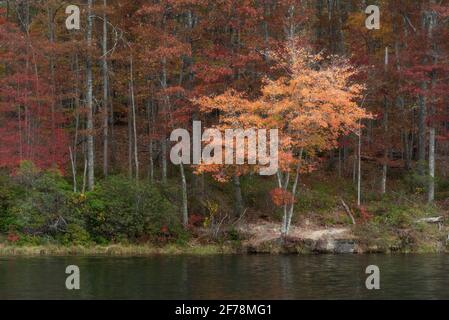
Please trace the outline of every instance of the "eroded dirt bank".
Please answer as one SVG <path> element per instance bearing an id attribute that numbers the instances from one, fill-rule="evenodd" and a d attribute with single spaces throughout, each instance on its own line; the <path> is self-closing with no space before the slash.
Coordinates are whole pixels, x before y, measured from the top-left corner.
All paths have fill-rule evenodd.
<path id="1" fill-rule="evenodd" d="M 280 253 L 289 254 L 312 253 L 328 253 L 332 254 L 353 253 L 377 253 L 400 252 L 419 252 L 418 244 L 405 243 L 401 238 L 396 241 L 379 241 L 379 239 L 370 239 L 366 237 L 356 235 L 351 227 L 332 227 L 322 228 L 314 226 L 307 227 L 297 226 L 292 226 L 288 238 L 283 240 L 280 231 L 279 224 L 270 222 L 258 222 L 257 224 L 253 223 L 246 224 L 239 227 L 239 232 L 246 235 L 245 239 L 241 244 L 242 251 L 249 253 Z M 428 243 L 429 247 L 428 252 L 447 252 L 449 241 L 443 238 L 437 240 L 433 240 Z"/>
<path id="2" fill-rule="evenodd" d="M 283 241 L 281 235 L 279 224 L 268 222 L 253 224 L 247 224 L 239 227 L 239 232 L 246 235 L 246 240 L 242 241 L 242 248 L 249 253 L 306 253 L 310 252 L 325 253 L 353 253 L 358 252 L 358 248 L 355 237 L 352 233 L 350 228 L 327 228 L 323 229 L 315 228 L 308 228 L 296 226 L 292 226 L 290 230 L 289 237 Z"/>

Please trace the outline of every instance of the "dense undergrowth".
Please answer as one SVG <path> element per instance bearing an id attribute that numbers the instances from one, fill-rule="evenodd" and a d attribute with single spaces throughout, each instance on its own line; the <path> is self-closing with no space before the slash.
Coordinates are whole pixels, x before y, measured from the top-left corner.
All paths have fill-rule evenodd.
<path id="1" fill-rule="evenodd" d="M 190 222 L 187 230 L 182 226 L 179 199 L 179 182 L 174 179 L 163 185 L 156 183 L 152 185 L 146 181 L 137 182 L 124 176 L 114 175 L 100 181 L 93 192 L 74 192 L 69 179 L 52 170 L 41 171 L 27 161 L 12 175 L 0 174 L 0 243 L 4 246 L 80 246 L 89 247 L 114 245 L 169 245 L 182 246 L 188 243 L 203 245 L 237 243 L 245 237 L 234 229 L 234 222 L 241 218 L 245 221 L 257 222 L 262 220 L 281 221 L 281 210 L 274 205 L 268 193 L 276 186 L 273 179 L 256 176 L 241 177 L 241 185 L 246 210 L 243 217 L 237 217 L 233 214 L 233 184 L 222 184 L 206 178 L 202 183 L 209 186 L 201 191 L 189 189 L 189 202 Z M 305 227 L 322 228 L 337 226 L 351 227 L 361 244 L 373 248 L 387 248 L 391 250 L 420 252 L 439 251 L 438 247 L 446 242 L 447 232 L 445 224 L 435 225 L 418 221 L 424 217 L 446 216 L 447 211 L 444 195 L 435 205 L 426 205 L 423 196 L 423 191 L 408 178 L 392 182 L 388 194 L 381 196 L 375 189 L 365 188 L 362 207 L 355 206 L 355 187 L 350 179 L 338 179 L 338 183 L 329 183 L 329 176 L 319 176 L 315 174 L 303 178 L 295 209 L 294 223 Z M 449 191 L 449 183 L 440 180 L 438 190 L 443 195 Z M 356 221 L 355 226 L 342 205 L 342 200 L 348 204 Z M 197 179 L 192 174 L 189 179 Z"/>
<path id="2" fill-rule="evenodd" d="M 161 190 L 148 184 L 138 183 L 122 176 L 113 176 L 100 182 L 93 192 L 73 192 L 72 187 L 59 172 L 50 170 L 40 171 L 30 163 L 25 163 L 11 176 L 0 176 L 0 232 L 6 235 L 6 241 L 18 244 L 40 245 L 45 244 L 81 245 L 119 243 L 141 243 L 145 242 L 162 243 L 173 241 L 184 241 L 187 235 L 180 223 L 177 207 L 170 202 Z"/>

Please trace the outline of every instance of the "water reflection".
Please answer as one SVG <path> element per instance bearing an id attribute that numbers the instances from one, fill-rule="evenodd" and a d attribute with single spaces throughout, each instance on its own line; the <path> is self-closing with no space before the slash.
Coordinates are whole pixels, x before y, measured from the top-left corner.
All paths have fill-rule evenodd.
<path id="1" fill-rule="evenodd" d="M 64 257 L 8 258 L 0 258 L 0 299 L 419 299 L 449 299 L 449 255 L 325 255 L 279 256 L 259 255 L 261 256 L 218 256 L 204 257 L 182 256 L 159 256 L 140 258 Z M 65 289 L 65 267 L 70 264 L 79 265 L 81 272 L 81 291 L 69 291 Z M 381 290 L 371 292 L 365 288 L 365 268 L 372 264 L 379 266 L 381 273 Z"/>

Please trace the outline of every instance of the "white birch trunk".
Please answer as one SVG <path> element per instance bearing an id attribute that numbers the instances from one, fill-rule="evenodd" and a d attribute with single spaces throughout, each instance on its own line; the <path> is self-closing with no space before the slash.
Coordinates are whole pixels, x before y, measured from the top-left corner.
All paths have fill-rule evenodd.
<path id="1" fill-rule="evenodd" d="M 88 0 L 87 21 L 87 44 L 88 48 L 87 61 L 87 93 L 86 95 L 88 112 L 87 113 L 87 186 L 89 191 L 93 190 L 94 186 L 94 145 L 93 120 L 93 90 L 92 67 L 91 51 L 92 47 L 92 39 L 93 19 L 92 12 L 93 0 Z"/>
<path id="2" fill-rule="evenodd" d="M 184 228 L 188 226 L 188 210 L 187 191 L 187 186 L 185 174 L 183 165 L 181 162 L 180 167 L 180 171 L 182 182 L 182 214 Z"/>

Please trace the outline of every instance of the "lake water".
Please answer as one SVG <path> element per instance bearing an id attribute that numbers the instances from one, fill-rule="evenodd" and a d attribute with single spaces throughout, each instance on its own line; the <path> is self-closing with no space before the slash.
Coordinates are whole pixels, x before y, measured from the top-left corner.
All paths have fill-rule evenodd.
<path id="1" fill-rule="evenodd" d="M 311 255 L 289 256 L 267 255 L 231 255 L 227 256 L 161 256 L 126 258 L 110 257 L 0 257 L 0 299 L 449 299 L 449 255 Z M 65 288 L 65 268 L 69 265 L 76 265 L 80 268 L 81 280 L 81 289 L 77 291 L 70 291 Z M 365 286 L 366 275 L 365 270 L 368 265 L 377 265 L 380 269 L 380 290 L 367 290 Z"/>

